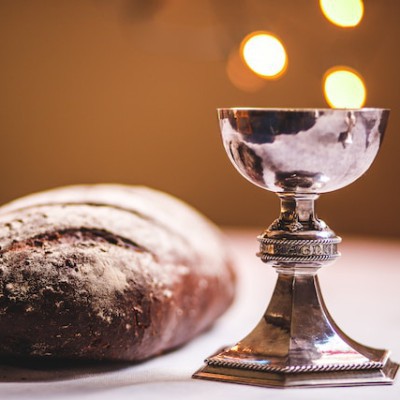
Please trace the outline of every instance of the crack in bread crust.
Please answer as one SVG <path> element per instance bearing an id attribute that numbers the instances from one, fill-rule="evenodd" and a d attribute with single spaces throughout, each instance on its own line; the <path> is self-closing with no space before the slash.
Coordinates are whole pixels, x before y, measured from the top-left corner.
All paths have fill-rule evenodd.
<path id="1" fill-rule="evenodd" d="M 150 253 L 154 255 L 151 251 L 131 240 L 122 236 L 115 234 L 104 229 L 91 228 L 85 227 L 80 227 L 78 228 L 71 228 L 58 230 L 54 230 L 49 232 L 41 233 L 28 239 L 21 241 L 14 241 L 8 246 L 0 250 L 0 254 L 10 251 L 16 251 L 29 248 L 42 247 L 44 243 L 60 242 L 68 240 L 85 241 L 89 240 L 97 242 L 104 242 L 121 247 L 134 249 L 136 251 Z"/>

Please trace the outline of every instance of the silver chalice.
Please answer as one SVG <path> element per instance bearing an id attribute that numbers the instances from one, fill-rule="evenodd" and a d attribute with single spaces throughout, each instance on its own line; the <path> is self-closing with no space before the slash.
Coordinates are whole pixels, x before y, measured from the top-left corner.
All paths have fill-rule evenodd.
<path id="1" fill-rule="evenodd" d="M 345 386 L 393 383 L 399 365 L 390 360 L 388 351 L 368 347 L 354 341 L 341 331 L 330 315 L 324 303 L 316 274 L 320 267 L 330 264 L 339 256 L 338 245 L 342 240 L 315 214 L 314 203 L 320 194 L 342 188 L 359 178 L 371 165 L 380 147 L 388 120 L 389 110 L 372 108 L 358 109 L 283 109 L 230 108 L 217 110 L 225 149 L 230 159 L 239 172 L 253 184 L 277 193 L 281 202 L 280 216 L 258 237 L 260 248 L 258 255 L 263 261 L 276 269 L 278 277 L 273 296 L 262 319 L 250 334 L 234 346 L 223 350 L 205 361 L 206 365 L 193 375 L 197 378 L 273 387 Z"/>

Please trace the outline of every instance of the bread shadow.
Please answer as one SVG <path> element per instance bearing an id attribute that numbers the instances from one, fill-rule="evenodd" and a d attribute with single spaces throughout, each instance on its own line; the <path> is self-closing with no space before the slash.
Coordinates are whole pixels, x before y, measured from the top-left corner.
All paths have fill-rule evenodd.
<path id="1" fill-rule="evenodd" d="M 87 376 L 91 376 L 95 374 L 104 374 L 128 368 L 136 363 L 129 362 L 106 362 L 66 360 L 21 359 L 12 359 L 0 358 L 0 382 L 46 382 L 67 380 L 81 378 Z"/>

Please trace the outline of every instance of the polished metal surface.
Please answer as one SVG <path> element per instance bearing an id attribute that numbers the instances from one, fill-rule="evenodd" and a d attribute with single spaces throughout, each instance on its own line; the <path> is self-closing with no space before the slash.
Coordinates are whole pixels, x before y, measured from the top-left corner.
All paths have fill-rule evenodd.
<path id="1" fill-rule="evenodd" d="M 270 303 L 262 319 L 252 332 L 234 346 L 223 350 L 205 361 L 206 365 L 194 374 L 196 378 L 275 387 L 324 386 L 345 386 L 393 383 L 399 366 L 389 359 L 389 352 L 361 345 L 342 332 L 330 315 L 324 303 L 317 279 L 318 269 L 334 261 L 340 254 L 337 247 L 341 240 L 314 212 L 314 203 L 319 194 L 346 186 L 358 178 L 369 168 L 379 150 L 390 111 L 381 109 L 342 110 L 337 109 L 293 110 L 269 109 L 219 109 L 219 115 L 224 146 L 235 167 L 254 184 L 277 193 L 281 201 L 281 215 L 258 238 L 260 245 L 259 257 L 278 271 L 278 280 Z"/>
<path id="2" fill-rule="evenodd" d="M 380 109 L 302 109 L 298 110 L 233 108 L 233 109 L 218 109 L 221 132 L 226 151 L 232 162 L 242 175 L 256 185 L 275 192 L 322 193 L 339 189 L 353 182 L 367 170 L 375 158 L 383 138 L 390 110 Z"/>

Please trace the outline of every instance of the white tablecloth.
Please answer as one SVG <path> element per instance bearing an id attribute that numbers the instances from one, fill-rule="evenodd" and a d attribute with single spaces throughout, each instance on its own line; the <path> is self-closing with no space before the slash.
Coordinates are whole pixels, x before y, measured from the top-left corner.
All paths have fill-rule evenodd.
<path id="1" fill-rule="evenodd" d="M 256 230 L 238 231 L 227 231 L 227 238 L 237 262 L 240 283 L 236 302 L 212 329 L 182 348 L 165 355 L 137 365 L 102 365 L 81 367 L 67 366 L 63 368 L 24 368 L 0 364 L 0 399 L 41 399 L 46 398 L 69 399 L 75 398 L 84 399 L 203 399 L 225 398 L 230 400 L 259 399 L 342 399 L 346 398 L 379 399 L 400 399 L 400 380 L 392 386 L 381 386 L 311 389 L 291 389 L 281 390 L 191 379 L 191 374 L 203 364 L 203 359 L 224 345 L 233 344 L 245 336 L 255 325 L 261 317 L 271 296 L 276 277 L 274 270 L 264 265 L 255 255 L 257 251 Z M 321 285 L 328 308 L 338 324 L 347 334 L 362 343 L 379 348 L 392 349 L 392 359 L 400 362 L 400 241 L 376 239 L 346 238 L 341 246 L 342 258 L 333 265 L 322 269 L 319 274 Z"/>

